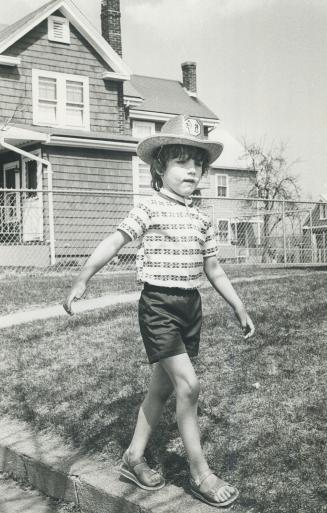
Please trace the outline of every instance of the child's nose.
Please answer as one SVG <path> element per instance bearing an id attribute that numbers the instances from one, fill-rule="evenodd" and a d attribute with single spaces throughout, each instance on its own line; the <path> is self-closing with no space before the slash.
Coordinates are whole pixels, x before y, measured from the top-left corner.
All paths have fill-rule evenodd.
<path id="1" fill-rule="evenodd" d="M 195 162 L 191 159 L 190 159 L 187 164 L 187 171 L 192 174 L 195 174 L 196 173 L 196 169 Z"/>

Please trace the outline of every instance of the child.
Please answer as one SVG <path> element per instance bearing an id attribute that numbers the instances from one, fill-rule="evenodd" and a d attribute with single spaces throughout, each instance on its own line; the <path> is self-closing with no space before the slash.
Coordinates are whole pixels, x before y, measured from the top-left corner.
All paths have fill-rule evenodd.
<path id="1" fill-rule="evenodd" d="M 247 339 L 254 333 L 254 326 L 242 303 L 218 262 L 216 255 L 218 250 L 212 226 L 208 217 L 193 206 L 190 197 L 197 188 L 202 175 L 222 151 L 222 144 L 205 139 L 201 120 L 180 115 L 168 120 L 159 134 L 146 138 L 138 144 L 137 152 L 140 158 L 151 165 L 152 185 L 156 192 L 139 203 L 120 224 L 116 231 L 99 244 L 74 282 L 64 306 L 70 314 L 72 301 L 79 298 L 84 294 L 88 280 L 100 269 L 111 260 L 127 242 L 142 236 L 142 243 L 137 257 L 138 277 L 144 284 L 139 303 L 139 321 L 142 338 L 149 361 L 154 367 L 148 392 L 140 408 L 132 441 L 123 456 L 121 474 L 142 488 L 148 490 L 157 490 L 166 485 L 163 477 L 147 465 L 144 454 L 149 439 L 158 422 L 165 403 L 174 390 L 176 394 L 176 413 L 178 426 L 189 461 L 191 478 L 190 484 L 193 495 L 210 505 L 219 507 L 231 504 L 238 495 L 238 491 L 218 477 L 210 470 L 201 446 L 197 415 L 199 383 L 190 359 L 198 354 L 202 315 L 200 295 L 198 291 L 202 270 L 217 291 L 232 307 Z"/>

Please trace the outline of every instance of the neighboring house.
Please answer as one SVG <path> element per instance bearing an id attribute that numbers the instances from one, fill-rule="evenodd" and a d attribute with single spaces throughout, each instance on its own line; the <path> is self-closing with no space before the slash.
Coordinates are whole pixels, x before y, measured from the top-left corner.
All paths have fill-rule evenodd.
<path id="1" fill-rule="evenodd" d="M 303 257 L 304 261 L 311 261 L 320 263 L 322 262 L 327 263 L 327 194 L 321 194 L 320 199 L 310 212 L 303 225 L 303 241 L 304 255 Z"/>
<path id="2" fill-rule="evenodd" d="M 133 196 L 148 191 L 149 175 L 147 167 L 138 160 L 135 151 L 138 140 L 145 135 L 159 131 L 163 123 L 174 114 L 185 113 L 202 118 L 208 136 L 219 124 L 219 119 L 197 96 L 195 62 L 182 63 L 183 81 L 179 81 L 133 75 L 122 59 L 119 0 L 103 0 L 101 8 L 102 35 L 98 33 L 71 0 L 52 0 L 0 32 L 0 187 L 14 190 L 0 193 L 0 265 L 47 265 L 63 260 L 84 258 L 95 245 L 95 231 L 100 239 L 114 227 L 133 204 Z M 226 197 L 247 195 L 251 173 L 246 166 L 233 161 L 232 166 L 227 157 L 212 168 L 204 183 L 203 196 Z M 95 227 L 95 216 L 83 207 L 86 195 L 90 190 L 111 192 L 117 196 L 106 196 L 110 209 L 103 202 L 99 226 Z M 229 245 L 232 237 L 222 234 L 222 220 L 215 215 L 220 240 Z M 13 191 L 19 187 L 27 190 L 22 194 Z M 52 195 L 52 190 L 63 192 Z M 225 149 L 226 155 L 230 139 Z"/>

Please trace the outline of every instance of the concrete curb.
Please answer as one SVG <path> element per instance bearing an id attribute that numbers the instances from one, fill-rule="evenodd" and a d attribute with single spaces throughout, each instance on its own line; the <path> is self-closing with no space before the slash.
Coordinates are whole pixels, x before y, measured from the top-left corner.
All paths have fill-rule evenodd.
<path id="1" fill-rule="evenodd" d="M 193 513 L 212 513 L 212 508 L 194 498 L 181 488 L 173 485 L 167 485 L 161 490 L 154 492 L 147 492 L 121 479 L 119 475 L 119 465 L 114 466 L 109 463 L 83 456 L 78 450 L 71 447 L 65 443 L 58 436 L 41 434 L 31 428 L 27 423 L 3 417 L 0 421 L 0 471 L 8 473 L 14 479 L 24 481 L 40 491 L 51 497 L 75 503 L 84 513 L 171 513 L 175 511 Z"/>

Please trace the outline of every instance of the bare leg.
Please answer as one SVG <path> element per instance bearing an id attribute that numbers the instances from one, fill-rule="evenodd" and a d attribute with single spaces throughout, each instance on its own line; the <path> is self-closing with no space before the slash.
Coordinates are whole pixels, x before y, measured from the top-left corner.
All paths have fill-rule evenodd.
<path id="1" fill-rule="evenodd" d="M 199 391 L 199 382 L 194 370 L 193 366 L 187 354 L 182 354 L 161 360 L 160 364 L 169 376 L 174 386 L 176 393 L 176 413 L 178 426 L 189 461 L 191 474 L 194 479 L 199 479 L 209 468 L 201 446 L 198 422 L 197 411 Z M 223 501 L 229 499 L 235 490 L 231 487 L 227 486 L 223 486 L 217 494 L 217 501 Z M 217 477 L 211 474 L 203 483 L 202 491 L 205 492 L 213 486 L 217 485 Z"/>
<path id="2" fill-rule="evenodd" d="M 127 452 L 129 460 L 131 463 L 139 461 L 143 455 L 148 442 L 154 429 L 158 423 L 161 416 L 164 405 L 174 389 L 173 385 L 168 375 L 163 368 L 158 364 L 154 364 L 154 368 L 147 394 L 140 408 L 136 425 L 133 437 Z"/>

